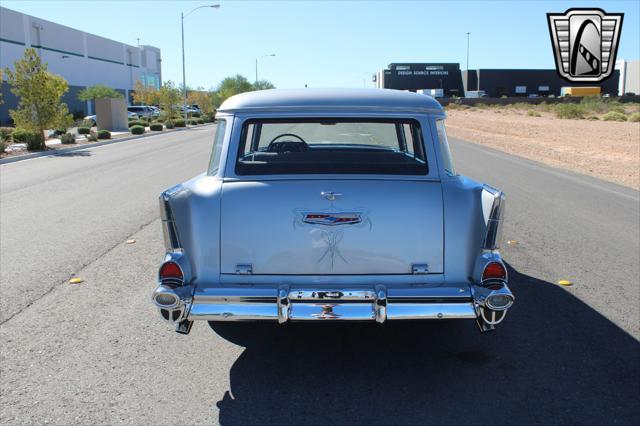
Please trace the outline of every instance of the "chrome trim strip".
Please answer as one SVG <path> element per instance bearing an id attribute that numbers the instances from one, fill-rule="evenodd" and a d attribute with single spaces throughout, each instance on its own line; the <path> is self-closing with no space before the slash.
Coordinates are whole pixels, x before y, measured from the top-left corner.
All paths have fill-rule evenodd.
<path id="1" fill-rule="evenodd" d="M 483 190 L 493 196 L 493 202 L 487 222 L 485 236 L 483 244 L 483 249 L 488 250 L 495 250 L 499 249 L 502 241 L 502 227 L 504 215 L 505 203 L 505 194 L 502 192 L 488 185 L 483 185 Z"/>
<path id="2" fill-rule="evenodd" d="M 164 239 L 165 248 L 167 252 L 182 249 L 177 229 L 170 203 L 170 198 L 179 191 L 183 187 L 180 185 L 176 185 L 170 189 L 162 192 L 159 198 L 160 214 Z"/>

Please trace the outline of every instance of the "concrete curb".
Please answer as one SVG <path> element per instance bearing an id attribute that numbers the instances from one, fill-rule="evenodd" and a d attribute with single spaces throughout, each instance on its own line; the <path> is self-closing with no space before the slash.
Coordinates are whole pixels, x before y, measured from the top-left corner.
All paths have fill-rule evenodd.
<path id="1" fill-rule="evenodd" d="M 47 156 L 58 156 L 70 152 L 93 148 L 106 145 L 154 136 L 164 135 L 170 133 L 189 130 L 196 128 L 197 127 L 187 127 L 183 128 L 176 128 L 160 132 L 146 133 L 142 135 L 138 135 L 127 137 L 106 140 L 94 143 L 86 144 L 55 150 L 35 152 L 6 158 L 0 160 L 0 165 L 12 163 L 24 160 Z M 207 127 L 216 123 L 208 123 L 198 126 L 197 128 Z"/>

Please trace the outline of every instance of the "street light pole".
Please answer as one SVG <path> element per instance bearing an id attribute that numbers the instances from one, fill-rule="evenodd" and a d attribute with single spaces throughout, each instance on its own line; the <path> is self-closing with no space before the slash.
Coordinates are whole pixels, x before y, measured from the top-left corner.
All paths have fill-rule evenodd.
<path id="1" fill-rule="evenodd" d="M 196 10 L 207 7 L 212 8 L 220 8 L 220 4 L 214 4 L 212 5 L 206 5 L 197 7 L 186 13 L 181 12 L 181 27 L 182 61 L 183 87 L 183 109 L 184 113 L 185 127 L 187 124 L 187 88 L 186 83 L 185 60 L 184 33 L 184 18 L 186 17 Z"/>
<path id="2" fill-rule="evenodd" d="M 265 57 L 273 57 L 277 56 L 273 53 L 271 54 L 263 55 L 259 57 L 256 57 L 255 62 L 255 82 L 257 85 L 258 79 L 258 60 Z"/>
<path id="3" fill-rule="evenodd" d="M 467 53 L 466 64 L 467 72 L 469 69 L 469 46 L 470 32 L 468 32 L 466 33 L 467 37 Z"/>
<path id="4" fill-rule="evenodd" d="M 183 85 L 183 110 L 185 123 L 185 127 L 187 124 L 187 112 L 186 105 L 187 101 L 186 84 L 185 60 L 184 36 L 184 14 L 185 13 L 181 12 L 181 28 L 182 50 L 182 63 Z"/>

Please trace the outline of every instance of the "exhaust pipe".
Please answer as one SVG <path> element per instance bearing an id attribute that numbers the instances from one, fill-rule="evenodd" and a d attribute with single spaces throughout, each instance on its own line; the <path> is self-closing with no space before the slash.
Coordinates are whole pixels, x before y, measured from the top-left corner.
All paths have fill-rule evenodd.
<path id="1" fill-rule="evenodd" d="M 184 335 L 188 335 L 190 332 L 194 321 L 184 320 L 176 324 L 176 326 L 175 331 L 180 334 Z"/>

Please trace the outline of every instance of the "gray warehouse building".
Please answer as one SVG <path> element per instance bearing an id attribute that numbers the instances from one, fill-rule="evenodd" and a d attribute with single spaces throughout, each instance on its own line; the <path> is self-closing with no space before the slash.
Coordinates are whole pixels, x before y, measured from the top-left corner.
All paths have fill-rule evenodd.
<path id="1" fill-rule="evenodd" d="M 160 49 L 152 46 L 134 46 L 81 31 L 5 8 L 0 6 L 0 67 L 13 67 L 13 63 L 22 57 L 25 49 L 29 47 L 35 48 L 52 73 L 60 75 L 69 82 L 69 90 L 63 100 L 67 103 L 71 112 L 77 115 L 86 115 L 92 113 L 92 106 L 90 102 L 82 102 L 77 99 L 78 92 L 87 87 L 100 84 L 116 89 L 122 93 L 130 100 L 130 93 L 138 80 L 147 86 L 159 87 L 162 81 Z M 10 120 L 8 111 L 16 107 L 18 99 L 11 93 L 7 81 L 2 81 L 2 95 L 4 104 L 0 105 L 0 123 L 5 124 Z"/>
<path id="2" fill-rule="evenodd" d="M 629 92 L 638 93 L 635 89 L 638 85 L 638 61 L 632 62 L 618 61 L 615 69 L 610 78 L 598 83 L 570 83 L 559 76 L 555 69 L 493 69 L 461 70 L 458 63 L 392 63 L 385 69 L 380 70 L 374 77 L 375 87 L 411 91 L 441 89 L 443 97 L 464 96 L 467 91 L 483 91 L 490 97 L 535 95 L 540 96 L 560 96 L 562 87 L 573 86 L 600 86 L 602 94 L 616 95 Z"/>
<path id="3" fill-rule="evenodd" d="M 599 86 L 602 94 L 617 95 L 620 75 L 619 70 L 614 70 L 610 78 L 598 83 L 581 83 L 569 82 L 560 77 L 555 69 L 477 69 L 462 72 L 465 85 L 465 91 L 481 90 L 491 97 L 497 97 L 506 96 L 510 97 L 534 95 L 543 96 L 553 95 L 558 97 L 561 93 L 561 88 L 569 86 L 575 87 L 584 86 L 588 87 Z"/>

